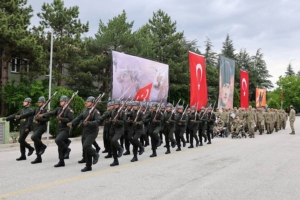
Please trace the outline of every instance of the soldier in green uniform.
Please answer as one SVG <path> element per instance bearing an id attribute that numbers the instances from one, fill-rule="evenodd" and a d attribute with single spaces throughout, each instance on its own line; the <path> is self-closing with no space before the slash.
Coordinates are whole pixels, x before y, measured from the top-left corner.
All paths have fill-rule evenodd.
<path id="1" fill-rule="evenodd" d="M 118 110 L 120 109 L 121 101 L 117 98 L 114 102 L 114 108 L 111 112 L 107 113 L 104 113 L 100 118 L 101 121 L 105 119 L 109 119 L 111 122 L 111 126 L 109 132 L 111 140 L 111 148 L 114 160 L 110 165 L 110 166 L 114 166 L 119 165 L 118 157 L 122 157 L 124 150 L 118 142 L 124 132 L 124 128 L 125 118 L 124 111 L 122 110 Z"/>
<path id="2" fill-rule="evenodd" d="M 186 127 L 186 143 L 189 143 L 190 133 L 190 131 L 188 125 Z M 187 118 L 191 112 L 191 110 L 189 107 L 187 110 Z"/>
<path id="3" fill-rule="evenodd" d="M 121 138 L 120 141 L 126 140 L 125 141 L 125 150 L 126 150 L 124 154 L 122 155 L 130 155 L 130 140 L 132 139 L 133 129 L 133 122 L 132 124 L 133 119 L 131 118 L 131 114 L 132 110 L 133 102 L 127 102 L 126 105 L 126 110 L 125 108 L 124 113 L 126 121 L 124 124 L 124 134 Z M 121 145 L 123 149 L 123 142 L 121 142 Z M 129 122 L 131 123 L 128 123 Z"/>
<path id="4" fill-rule="evenodd" d="M 163 115 L 164 132 L 165 136 L 166 145 L 167 151 L 164 153 L 167 154 L 171 153 L 170 150 L 170 141 L 173 149 L 176 145 L 176 142 L 174 138 L 175 124 L 175 114 L 172 112 L 173 106 L 171 103 L 168 103 L 166 107 L 166 111 Z"/>
<path id="5" fill-rule="evenodd" d="M 248 133 L 250 138 L 254 138 L 255 137 L 254 128 L 257 125 L 255 124 L 257 120 L 256 117 L 255 111 L 250 107 L 247 110 L 247 111 L 244 116 L 245 116 L 246 123 L 248 128 Z"/>
<path id="6" fill-rule="evenodd" d="M 94 164 L 98 163 L 99 155 L 96 151 L 92 146 L 92 145 L 95 141 L 98 135 L 99 130 L 100 118 L 100 112 L 96 109 L 92 111 L 92 106 L 93 108 L 95 101 L 95 97 L 91 96 L 86 99 L 85 105 L 86 109 L 77 117 L 71 122 L 70 121 L 67 125 L 70 127 L 77 127 L 77 126 L 82 120 L 82 140 L 83 154 L 86 161 L 86 166 L 80 171 L 82 172 L 91 171 L 92 169 L 92 163 Z M 90 115 L 89 119 L 87 119 L 89 115 Z"/>
<path id="7" fill-rule="evenodd" d="M 208 143 L 206 144 L 211 144 L 211 135 L 213 135 L 213 131 L 215 120 L 216 122 L 216 117 L 214 113 L 213 114 L 212 109 L 213 108 L 209 107 L 208 106 L 206 115 L 207 123 L 207 127 L 206 125 L 207 131 Z"/>
<path id="8" fill-rule="evenodd" d="M 133 147 L 133 153 L 134 157 L 132 158 L 131 162 L 135 162 L 138 161 L 137 152 L 138 154 L 138 147 L 140 150 L 139 155 L 142 155 L 144 151 L 144 148 L 139 140 L 142 135 L 143 135 L 144 129 L 143 125 L 144 123 L 143 118 L 143 114 L 142 112 L 138 112 L 140 107 L 140 103 L 137 101 L 132 103 L 133 107 L 133 111 L 129 114 L 131 115 L 127 115 L 127 123 L 133 127 L 132 129 L 133 130 L 128 133 L 128 137 L 130 137 L 130 142 L 132 143 Z"/>
<path id="9" fill-rule="evenodd" d="M 175 130 L 175 136 L 177 144 L 178 149 L 177 147 L 176 151 L 181 151 L 181 141 L 183 145 L 184 148 L 186 146 L 186 142 L 183 135 L 186 129 L 187 122 L 186 118 L 187 118 L 186 114 L 183 113 L 184 106 L 178 106 L 177 109 L 177 113 L 175 121 L 176 121 Z"/>
<path id="10" fill-rule="evenodd" d="M 286 122 L 288 117 L 286 112 L 284 111 L 286 110 L 282 110 L 281 113 L 281 125 L 284 130 L 286 126 Z"/>
<path id="11" fill-rule="evenodd" d="M 71 128 L 67 126 L 67 123 L 71 122 L 74 118 L 74 112 L 69 106 L 64 112 L 61 117 L 59 116 L 63 110 L 63 108 L 68 102 L 68 97 L 64 95 L 63 94 L 60 98 L 60 107 L 58 107 L 52 111 L 38 115 L 36 119 L 47 118 L 51 116 L 57 116 L 58 126 L 58 133 L 56 137 L 55 142 L 57 144 L 58 148 L 59 158 L 59 162 L 53 167 L 64 167 L 65 165 L 64 158 L 65 160 L 65 155 L 68 155 L 70 151 L 66 142 L 68 139 L 69 133 Z"/>
<path id="12" fill-rule="evenodd" d="M 243 128 L 244 121 L 243 123 L 242 119 L 241 121 L 238 116 L 236 116 L 233 122 L 231 130 L 232 130 L 232 134 L 234 135 L 238 135 L 239 133 Z"/>
<path id="13" fill-rule="evenodd" d="M 289 134 L 294 135 L 295 133 L 294 125 L 295 119 L 295 113 L 296 115 L 294 108 L 293 110 L 293 106 L 291 104 L 290 106 L 290 112 L 289 117 L 290 125 L 292 132 Z"/>
<path id="14" fill-rule="evenodd" d="M 265 119 L 267 134 L 271 134 L 272 133 L 271 131 L 271 127 L 273 120 L 273 114 L 272 114 L 270 109 L 269 108 L 265 115 Z"/>
<path id="15" fill-rule="evenodd" d="M 103 152 L 102 150 L 102 153 L 108 153 L 109 157 L 112 157 L 110 145 L 109 134 L 110 124 L 111 124 L 107 118 L 106 120 L 104 120 L 103 134 L 103 138 L 104 148 L 105 148 Z M 113 102 L 108 102 L 107 104 L 107 108 L 105 112 L 105 113 L 109 113 L 113 108 L 114 106 L 113 107 Z"/>
<path id="16" fill-rule="evenodd" d="M 206 120 L 207 120 L 206 118 L 205 107 L 201 107 L 199 115 L 199 123 L 198 127 L 199 141 L 200 142 L 199 146 L 203 146 L 203 139 L 204 137 L 204 142 L 208 141 L 207 140 L 207 137 L 205 133 L 206 127 Z"/>
<path id="17" fill-rule="evenodd" d="M 219 117 L 218 115 L 217 120 L 215 123 L 214 130 L 214 134 L 215 132 L 216 136 L 221 136 L 221 131 L 222 131 L 225 124 L 223 120 L 222 120 L 220 116 Z"/>
<path id="18" fill-rule="evenodd" d="M 28 112 L 24 114 L 15 117 L 20 119 L 22 119 L 21 120 L 29 117 L 33 117 L 33 133 L 31 137 L 31 138 L 34 142 L 37 158 L 33 161 L 31 163 L 33 164 L 42 163 L 42 158 L 41 156 L 44 152 L 47 147 L 41 140 L 41 138 L 44 132 L 46 132 L 47 128 L 47 123 L 49 120 L 49 118 L 35 119 L 34 117 L 39 113 L 46 113 L 50 111 L 46 108 L 42 110 L 41 109 L 45 102 L 45 98 L 42 96 L 38 98 L 38 107 L 34 109 L 33 110 L 32 112 Z"/>
<path id="19" fill-rule="evenodd" d="M 29 116 L 20 120 L 20 128 L 19 126 L 20 135 L 18 141 L 20 144 L 20 148 L 21 156 L 15 160 L 18 160 L 16 161 L 26 160 L 26 148 L 28 149 L 28 153 L 27 156 L 31 156 L 35 149 L 29 144 L 26 141 L 26 139 L 28 135 L 32 128 L 33 116 Z M 11 121 L 16 119 L 16 116 L 22 115 L 24 114 L 33 112 L 33 109 L 31 108 L 30 107 L 32 101 L 31 98 L 25 98 L 25 99 L 23 102 L 23 106 L 24 108 L 19 111 L 15 114 L 11 115 L 8 116 L 3 118 L 3 121 Z"/>
<path id="20" fill-rule="evenodd" d="M 265 114 L 263 113 L 263 109 L 259 108 L 258 111 L 260 111 L 256 114 L 256 118 L 257 120 L 256 125 L 258 126 L 259 134 L 260 135 L 262 135 L 264 131 L 265 121 Z"/>
<path id="21" fill-rule="evenodd" d="M 200 146 L 199 145 L 199 142 L 197 134 L 198 127 L 199 121 L 199 117 L 196 111 L 196 107 L 194 106 L 191 107 L 191 112 L 188 116 L 188 122 L 187 126 L 189 127 L 190 141 L 190 146 L 187 148 L 194 148 L 193 139 L 197 140 L 196 141 L 196 147 Z"/>

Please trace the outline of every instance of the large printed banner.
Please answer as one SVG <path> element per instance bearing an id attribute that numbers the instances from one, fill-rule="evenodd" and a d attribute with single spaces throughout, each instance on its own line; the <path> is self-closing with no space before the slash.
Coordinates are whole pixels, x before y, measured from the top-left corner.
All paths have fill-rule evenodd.
<path id="1" fill-rule="evenodd" d="M 266 107 L 266 89 L 264 89 L 256 88 L 256 108 L 265 107 Z"/>
<path id="2" fill-rule="evenodd" d="M 198 111 L 199 110 L 200 110 L 202 106 L 206 107 L 207 101 L 207 89 L 206 74 L 205 57 L 194 53 L 189 51 L 190 76 L 190 105 L 192 106 L 196 106 Z"/>
<path id="3" fill-rule="evenodd" d="M 248 108 L 249 106 L 249 73 L 245 71 L 241 70 L 240 71 L 240 107 L 244 108 Z"/>
<path id="4" fill-rule="evenodd" d="M 224 108 L 232 108 L 233 106 L 234 85 L 235 61 L 231 59 L 227 58 L 223 56 L 220 56 L 220 64 L 219 83 L 219 90 L 218 107 L 219 109 Z"/>
<path id="5" fill-rule="evenodd" d="M 113 82 L 112 99 L 127 99 L 127 98 L 140 101 L 148 100 L 155 101 L 159 101 L 163 98 L 167 99 L 167 97 L 169 86 L 169 67 L 168 65 L 145 59 L 138 57 L 125 54 L 114 51 L 112 51 L 113 67 Z"/>

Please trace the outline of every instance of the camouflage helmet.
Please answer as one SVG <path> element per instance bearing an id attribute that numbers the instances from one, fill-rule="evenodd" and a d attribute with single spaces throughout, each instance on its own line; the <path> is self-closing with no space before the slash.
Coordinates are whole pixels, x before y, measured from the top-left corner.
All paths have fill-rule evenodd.
<path id="1" fill-rule="evenodd" d="M 181 105 L 180 105 L 176 108 L 179 109 L 183 109 L 185 108 Z"/>
<path id="2" fill-rule="evenodd" d="M 42 96 L 38 98 L 38 102 L 45 102 L 46 101 L 44 96 Z"/>
<path id="3" fill-rule="evenodd" d="M 86 100 L 86 102 L 94 102 L 95 101 L 95 97 L 91 96 L 89 96 Z"/>
<path id="4" fill-rule="evenodd" d="M 166 107 L 172 107 L 174 106 L 170 103 L 167 103 Z"/>
<path id="5" fill-rule="evenodd" d="M 28 97 L 24 99 L 24 103 L 25 102 L 31 103 L 32 101 L 32 99 Z"/>
<path id="6" fill-rule="evenodd" d="M 117 99 L 114 101 L 114 105 L 120 105 L 121 104 L 121 100 L 119 99 Z"/>
<path id="7" fill-rule="evenodd" d="M 68 97 L 66 95 L 62 95 L 60 98 L 60 101 L 68 101 Z"/>

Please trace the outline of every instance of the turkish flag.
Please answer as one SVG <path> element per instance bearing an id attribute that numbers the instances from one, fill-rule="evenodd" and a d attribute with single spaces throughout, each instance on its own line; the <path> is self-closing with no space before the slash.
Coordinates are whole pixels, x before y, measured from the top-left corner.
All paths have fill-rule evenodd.
<path id="1" fill-rule="evenodd" d="M 205 57 L 194 53 L 189 51 L 190 76 L 190 105 L 193 106 L 197 106 L 197 110 L 200 110 L 201 106 L 206 107 L 207 101 L 207 91 L 206 72 Z"/>
<path id="2" fill-rule="evenodd" d="M 240 107 L 244 108 L 248 108 L 249 106 L 249 76 L 248 72 L 241 70 L 240 71 Z"/>
<path id="3" fill-rule="evenodd" d="M 149 100 L 150 96 L 153 83 L 150 83 L 150 84 L 140 89 L 139 89 L 134 98 L 135 101 L 140 101 Z"/>

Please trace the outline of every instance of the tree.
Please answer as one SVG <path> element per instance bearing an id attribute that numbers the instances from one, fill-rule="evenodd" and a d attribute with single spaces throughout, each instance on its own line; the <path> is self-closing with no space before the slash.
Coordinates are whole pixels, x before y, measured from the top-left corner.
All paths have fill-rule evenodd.
<path id="1" fill-rule="evenodd" d="M 153 42 L 153 46 L 154 56 L 156 56 L 151 59 L 157 60 L 156 61 L 169 64 L 169 89 L 170 93 L 169 97 L 169 101 L 180 98 L 187 101 L 189 95 L 188 91 L 189 91 L 188 83 L 189 78 L 188 69 L 188 51 L 199 52 L 196 46 L 196 41 L 187 41 L 184 37 L 183 32 L 177 32 L 176 22 L 172 21 L 170 16 L 161 10 L 159 10 L 153 14 L 152 18 L 148 20 L 147 27 L 149 27 L 148 36 Z"/>
<path id="2" fill-rule="evenodd" d="M 234 60 L 235 60 L 235 49 L 233 45 L 233 41 L 230 38 L 228 34 L 227 35 L 225 41 L 224 40 L 221 52 L 223 56 L 230 58 Z"/>
<path id="3" fill-rule="evenodd" d="M 213 46 L 209 38 L 207 37 L 206 41 L 205 42 L 205 52 L 204 54 L 206 62 L 206 66 L 217 67 L 218 62 L 217 60 L 216 53 L 212 51 L 212 48 Z"/>
<path id="4" fill-rule="evenodd" d="M 56 78 L 58 87 L 62 84 L 62 79 L 63 69 L 69 69 L 70 72 L 81 59 L 80 53 L 85 50 L 85 43 L 81 40 L 82 34 L 88 32 L 89 28 L 88 21 L 86 24 L 82 24 L 78 18 L 79 14 L 79 7 L 77 6 L 66 8 L 64 6 L 64 2 L 61 0 L 54 0 L 52 4 L 44 3 L 42 6 L 42 12 L 37 14 L 40 19 L 40 27 L 35 27 L 35 30 L 40 37 L 42 37 L 46 51 L 50 49 L 49 47 L 50 43 L 50 35 L 48 31 L 47 38 L 45 38 L 45 29 L 52 29 L 54 37 L 53 62 L 54 70 L 54 77 Z"/>
<path id="5" fill-rule="evenodd" d="M 286 76 L 291 76 L 295 75 L 295 73 L 292 67 L 291 63 L 289 63 L 287 69 L 286 73 L 285 71 Z"/>
<path id="6" fill-rule="evenodd" d="M 1 86 L 5 85 L 9 82 L 8 77 L 8 73 L 9 65 L 12 59 L 15 58 L 18 60 L 17 67 L 19 67 L 21 72 L 26 73 L 28 65 L 31 65 L 30 70 L 34 71 L 37 65 L 32 64 L 39 61 L 43 56 L 42 46 L 38 44 L 37 38 L 32 34 L 28 28 L 30 24 L 30 19 L 32 16 L 32 10 L 31 6 L 26 6 L 28 0 L 20 0 L 16 1 L 6 0 L 2 0 L 0 3 L 0 62 Z M 6 105 L 5 103 L 9 100 L 2 97 L 1 115 L 4 116 L 6 115 Z M 23 62 L 27 62 L 23 65 L 22 64 Z M 4 66 L 1 64 L 4 63 Z"/>

